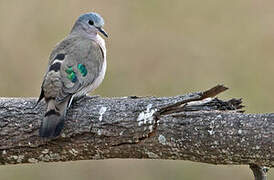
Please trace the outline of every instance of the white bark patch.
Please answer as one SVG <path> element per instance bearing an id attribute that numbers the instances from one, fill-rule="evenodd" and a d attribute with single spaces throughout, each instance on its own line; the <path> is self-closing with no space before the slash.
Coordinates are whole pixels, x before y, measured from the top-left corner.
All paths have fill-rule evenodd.
<path id="1" fill-rule="evenodd" d="M 208 131 L 209 135 L 213 135 L 215 132 L 214 133 L 213 129 L 209 130 Z"/>
<path id="2" fill-rule="evenodd" d="M 151 126 L 153 125 L 152 124 L 154 120 L 153 116 L 154 114 L 157 110 L 158 109 L 150 109 L 152 108 L 152 104 L 148 104 L 145 111 L 142 111 L 139 115 L 137 119 L 138 122 L 138 126 L 141 126 L 147 124 L 151 124 Z M 149 130 L 152 130 L 152 128 L 153 127 L 149 127 Z"/>
<path id="3" fill-rule="evenodd" d="M 210 124 L 209 128 L 211 129 L 209 130 L 208 131 L 209 135 L 211 135 L 215 134 L 214 129 L 214 119 Z"/>
<path id="4" fill-rule="evenodd" d="M 146 154 L 147 154 L 149 158 L 154 159 L 158 159 L 159 157 L 157 154 L 146 149 L 144 149 Z"/>
<path id="5" fill-rule="evenodd" d="M 58 161 L 62 158 L 61 157 L 58 153 L 52 153 L 51 151 L 45 150 L 44 153 L 40 154 L 38 158 L 37 159 L 38 161 L 42 161 L 47 162 L 52 161 L 55 160 L 53 161 Z M 49 153 L 46 153 L 47 152 Z"/>
<path id="6" fill-rule="evenodd" d="M 107 109 L 107 107 L 101 107 L 99 111 L 99 116 L 100 114 L 99 119 L 99 121 L 102 121 L 103 115 L 106 111 Z"/>
<path id="7" fill-rule="evenodd" d="M 99 136 L 102 135 L 102 130 L 100 129 L 98 129 L 97 133 Z"/>
<path id="8" fill-rule="evenodd" d="M 165 136 L 164 136 L 160 134 L 158 138 L 159 143 L 163 145 L 166 145 L 167 144 Z"/>
<path id="9" fill-rule="evenodd" d="M 20 155 L 16 156 L 17 155 L 13 155 L 7 158 L 9 159 L 13 159 L 17 161 L 17 163 L 21 163 L 22 161 L 23 159 L 24 161 L 24 155 Z"/>
<path id="10" fill-rule="evenodd" d="M 199 101 L 196 101 L 188 102 L 187 105 L 201 105 L 209 102 L 213 100 L 214 99 L 210 97 Z"/>
<path id="11" fill-rule="evenodd" d="M 78 155 L 78 151 L 73 148 L 70 150 L 69 151 L 72 155 L 77 156 Z"/>
<path id="12" fill-rule="evenodd" d="M 49 152 L 49 150 L 47 149 L 45 149 L 40 153 L 44 154 L 48 154 Z"/>
<path id="13" fill-rule="evenodd" d="M 149 131 L 152 132 L 153 130 L 153 125 L 150 125 L 149 127 Z"/>
<path id="14" fill-rule="evenodd" d="M 34 158 L 29 158 L 28 161 L 30 163 L 38 163 L 38 160 Z"/>

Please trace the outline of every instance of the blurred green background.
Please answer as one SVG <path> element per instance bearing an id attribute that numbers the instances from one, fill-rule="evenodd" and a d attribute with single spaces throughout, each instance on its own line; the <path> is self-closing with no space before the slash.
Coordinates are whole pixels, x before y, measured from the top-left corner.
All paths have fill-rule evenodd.
<path id="1" fill-rule="evenodd" d="M 274 85 L 273 81 L 274 53 L 274 1 L 234 0 L 227 1 L 211 0 L 141 0 L 137 1 L 119 0 L 111 1 L 87 0 L 71 1 L 73 0 L 46 1 L 30 0 L 26 1 L 12 0 L 0 0 L 0 20 L 1 24 L 0 43 L 0 96 L 21 97 L 38 96 L 40 92 L 40 87 L 47 64 L 49 54 L 56 43 L 65 37 L 69 32 L 75 20 L 80 14 L 91 11 L 95 11 L 101 14 L 105 20 L 105 30 L 111 35 L 107 40 L 107 50 L 108 67 L 105 80 L 95 93 L 104 96 L 126 96 L 130 95 L 147 96 L 170 96 L 207 89 L 219 83 L 224 84 L 232 89 L 222 95 L 223 98 L 236 97 L 243 98 L 247 113 L 256 113 L 273 112 L 274 102 Z M 0 166 L 0 179 L 7 180 L 30 180 L 34 179 L 49 180 L 64 179 L 68 180 L 81 179 L 85 180 L 92 179 L 126 179 L 133 180 L 141 179 L 148 180 L 155 179 L 159 180 L 172 179 L 220 179 L 224 180 L 237 179 L 252 179 L 252 174 L 247 166 L 218 166 L 181 161 L 131 160 L 107 160 L 103 161 L 89 161 L 27 165 Z M 273 171 L 269 175 L 269 179 L 274 178 Z"/>

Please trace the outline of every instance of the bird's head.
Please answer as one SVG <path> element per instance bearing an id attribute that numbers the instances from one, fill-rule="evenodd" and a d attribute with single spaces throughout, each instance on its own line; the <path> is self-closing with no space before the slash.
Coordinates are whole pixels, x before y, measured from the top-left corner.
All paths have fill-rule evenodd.
<path id="1" fill-rule="evenodd" d="M 87 13 L 80 16 L 75 23 L 74 27 L 72 28 L 72 32 L 83 31 L 89 34 L 96 34 L 99 32 L 100 32 L 106 37 L 108 37 L 108 35 L 104 30 L 103 28 L 104 24 L 104 20 L 99 14 L 94 12 L 89 12 L 91 13 Z"/>

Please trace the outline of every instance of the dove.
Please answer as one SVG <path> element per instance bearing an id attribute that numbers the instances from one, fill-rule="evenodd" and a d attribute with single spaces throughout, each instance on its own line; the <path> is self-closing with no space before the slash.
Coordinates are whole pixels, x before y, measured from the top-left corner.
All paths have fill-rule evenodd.
<path id="1" fill-rule="evenodd" d="M 41 86 L 41 92 L 37 104 L 43 99 L 46 101 L 46 111 L 42 120 L 39 132 L 39 135 L 44 138 L 50 138 L 59 136 L 64 126 L 67 111 L 70 106 L 72 101 L 74 98 L 84 96 L 88 93 L 96 89 L 102 82 L 104 78 L 106 70 L 106 53 L 105 40 L 99 35 L 101 34 L 108 38 L 108 34 L 103 30 L 104 20 L 98 13 L 90 12 L 79 16 L 72 28 L 71 32 L 60 42 L 55 47 L 52 51 L 49 57 L 49 61 L 47 70 L 44 76 L 43 82 Z"/>

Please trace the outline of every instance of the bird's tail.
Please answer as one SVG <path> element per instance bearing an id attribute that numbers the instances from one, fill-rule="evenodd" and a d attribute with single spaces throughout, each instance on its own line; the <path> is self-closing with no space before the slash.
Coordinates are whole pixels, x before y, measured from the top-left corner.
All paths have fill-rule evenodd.
<path id="1" fill-rule="evenodd" d="M 68 106 L 68 101 L 64 101 L 63 103 L 57 104 L 56 105 L 56 101 L 54 99 L 50 99 L 47 103 L 47 110 L 41 123 L 39 134 L 42 137 L 49 138 L 59 136 L 64 126 L 64 122 L 66 114 L 67 104 Z"/>

